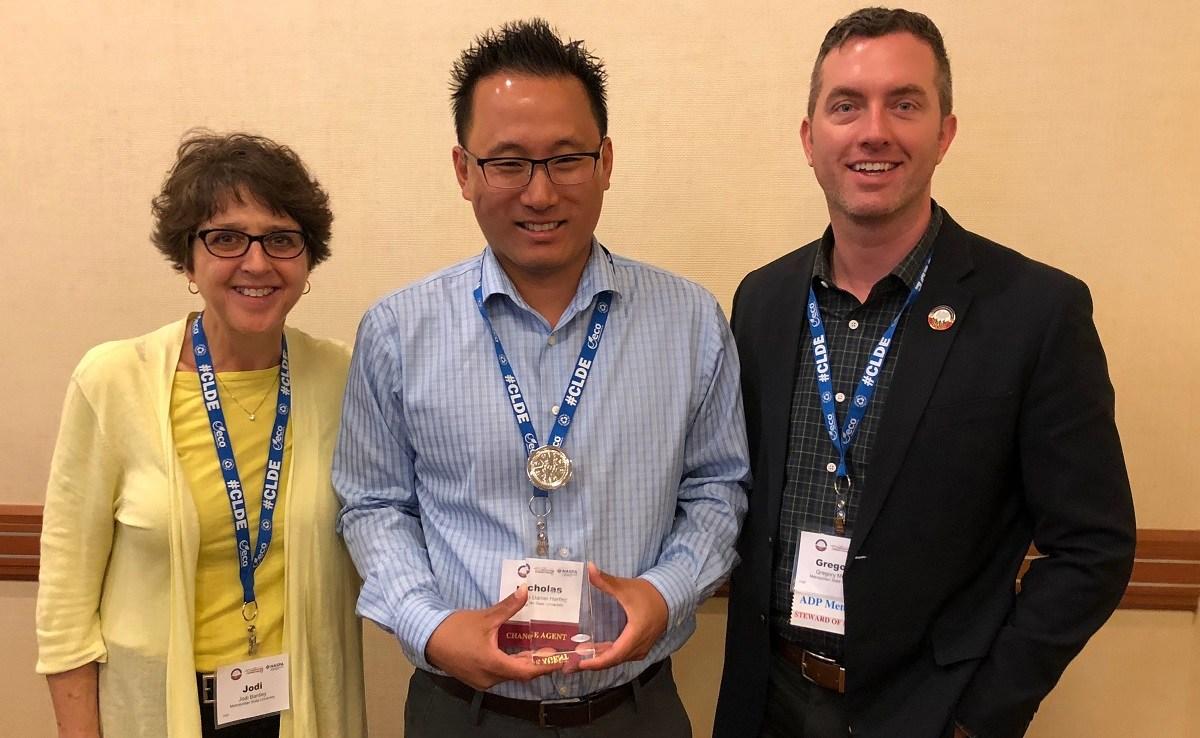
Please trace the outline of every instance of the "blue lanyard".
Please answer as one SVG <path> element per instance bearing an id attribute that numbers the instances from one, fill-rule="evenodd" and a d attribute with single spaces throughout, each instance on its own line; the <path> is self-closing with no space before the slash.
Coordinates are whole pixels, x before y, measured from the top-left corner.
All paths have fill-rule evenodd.
<path id="1" fill-rule="evenodd" d="M 910 291 L 907 300 L 890 324 L 869 357 L 855 392 L 843 427 L 839 430 L 830 369 L 829 349 L 815 291 L 810 284 L 807 307 L 817 387 L 820 398 L 823 418 L 829 436 L 838 455 L 836 474 L 839 480 L 848 478 L 846 457 L 865 416 L 875 390 L 876 381 L 890 350 L 891 342 L 900 319 L 920 293 L 932 256 L 931 250 L 914 285 Z"/>
<path id="2" fill-rule="evenodd" d="M 286 337 L 281 340 L 281 357 L 276 417 L 271 437 L 264 481 L 257 544 L 251 559 L 251 545 L 244 492 L 220 400 L 201 313 L 192 324 L 193 351 L 204 402 L 231 509 L 238 554 L 239 573 L 245 604 L 255 603 L 254 571 L 264 558 L 272 540 L 273 520 L 282 470 L 286 431 L 290 410 L 290 378 Z"/>
<path id="3" fill-rule="evenodd" d="M 590 327 L 586 335 L 559 408 L 559 412 L 548 441 L 551 446 L 561 447 L 565 441 L 591 371 L 603 335 L 611 304 L 612 291 L 599 292 L 590 320 Z M 478 309 L 492 336 L 499 367 L 517 426 L 521 434 L 527 457 L 540 446 L 527 404 L 518 382 L 515 372 L 506 355 L 502 343 L 491 322 L 483 302 L 482 286 L 480 282 L 474 289 L 474 296 Z M 534 487 L 534 497 L 548 497 L 547 491 Z"/>

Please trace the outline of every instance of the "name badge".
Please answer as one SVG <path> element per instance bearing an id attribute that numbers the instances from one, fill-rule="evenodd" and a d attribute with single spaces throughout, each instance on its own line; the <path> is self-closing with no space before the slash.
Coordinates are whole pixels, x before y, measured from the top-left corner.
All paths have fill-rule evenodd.
<path id="1" fill-rule="evenodd" d="M 580 614 L 585 567 L 582 562 L 535 558 L 502 561 L 499 598 L 507 597 L 523 584 L 528 588 L 527 604 L 498 630 L 498 647 L 508 653 L 529 653 L 536 664 L 561 664 L 594 656 L 591 634 L 580 633 Z"/>
<path id="2" fill-rule="evenodd" d="M 289 666 L 287 653 L 218 667 L 215 673 L 215 723 L 218 728 L 274 714 L 290 708 Z"/>
<path id="3" fill-rule="evenodd" d="M 797 549 L 794 578 L 792 588 L 792 611 L 789 624 L 836 634 L 845 635 L 845 607 L 843 589 L 843 575 L 850 543 L 850 538 L 804 531 L 801 536 Z"/>

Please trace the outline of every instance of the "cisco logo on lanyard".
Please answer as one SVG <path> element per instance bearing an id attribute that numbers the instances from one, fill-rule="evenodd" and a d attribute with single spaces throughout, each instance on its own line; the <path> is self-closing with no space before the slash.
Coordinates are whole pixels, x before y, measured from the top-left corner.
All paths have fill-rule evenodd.
<path id="1" fill-rule="evenodd" d="M 599 323 L 595 323 L 591 333 L 587 339 L 587 344 L 588 348 L 594 350 L 598 348 L 598 347 L 603 330 L 603 325 Z"/>
<path id="2" fill-rule="evenodd" d="M 217 448 L 226 448 L 228 444 L 226 437 L 226 431 L 223 421 L 217 420 L 212 422 L 212 431 Z"/>

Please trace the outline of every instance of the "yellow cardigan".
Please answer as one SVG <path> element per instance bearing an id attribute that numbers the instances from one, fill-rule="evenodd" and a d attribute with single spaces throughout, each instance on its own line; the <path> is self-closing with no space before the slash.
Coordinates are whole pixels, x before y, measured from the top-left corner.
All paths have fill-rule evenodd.
<path id="1" fill-rule="evenodd" d="M 172 382 L 187 323 L 181 320 L 142 337 L 103 344 L 89 351 L 71 377 L 50 473 L 44 513 L 37 611 L 38 673 L 58 673 L 99 661 L 99 698 L 103 733 L 116 738 L 200 738 L 193 652 L 194 584 L 198 542 L 196 511 L 174 448 L 169 409 Z M 282 714 L 280 738 L 358 738 L 366 734 L 360 624 L 353 610 L 360 581 L 334 527 L 338 506 L 329 481 L 349 355 L 346 347 L 287 328 L 293 395 L 291 428 L 294 435 L 286 532 L 284 647 L 291 661 L 291 710 Z"/>

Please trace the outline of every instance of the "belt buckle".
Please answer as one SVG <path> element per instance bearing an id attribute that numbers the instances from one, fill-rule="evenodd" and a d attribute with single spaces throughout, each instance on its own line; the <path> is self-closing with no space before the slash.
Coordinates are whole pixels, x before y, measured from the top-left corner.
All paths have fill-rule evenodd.
<path id="1" fill-rule="evenodd" d="M 811 651 L 804 649 L 802 653 L 801 670 L 803 676 L 819 686 L 824 686 L 819 682 L 815 676 L 811 676 L 808 672 L 808 664 L 809 660 L 813 660 L 827 667 L 837 670 L 837 682 L 836 691 L 839 693 L 845 693 L 845 670 L 838 662 L 833 659 Z"/>
<path id="2" fill-rule="evenodd" d="M 540 728 L 544 728 L 557 727 L 552 723 L 547 720 L 547 706 L 552 707 L 575 704 L 588 704 L 588 723 L 591 723 L 590 706 L 590 701 L 577 697 L 554 700 L 547 700 L 539 701 L 538 706 L 538 724 Z"/>
<path id="3" fill-rule="evenodd" d="M 202 688 L 201 695 L 201 704 L 215 704 L 215 674 L 202 674 L 201 679 Z"/>

